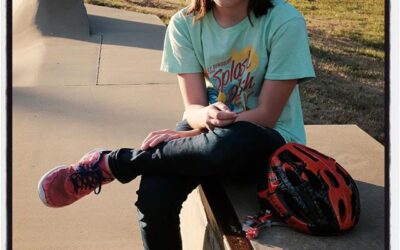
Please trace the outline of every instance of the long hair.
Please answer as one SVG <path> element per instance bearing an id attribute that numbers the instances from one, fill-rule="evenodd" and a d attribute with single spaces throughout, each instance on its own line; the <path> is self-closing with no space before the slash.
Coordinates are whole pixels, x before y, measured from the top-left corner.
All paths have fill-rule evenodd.
<path id="1" fill-rule="evenodd" d="M 209 10 L 211 10 L 214 4 L 215 3 L 211 0 L 192 0 L 192 1 L 188 9 L 187 15 L 192 14 L 193 14 L 195 18 L 195 20 L 199 20 L 203 18 Z M 258 17 L 263 15 L 267 13 L 268 9 L 273 7 L 272 1 L 270 0 L 249 0 L 247 10 L 248 16 L 250 17 L 251 10 L 252 11 L 254 11 L 255 17 Z"/>

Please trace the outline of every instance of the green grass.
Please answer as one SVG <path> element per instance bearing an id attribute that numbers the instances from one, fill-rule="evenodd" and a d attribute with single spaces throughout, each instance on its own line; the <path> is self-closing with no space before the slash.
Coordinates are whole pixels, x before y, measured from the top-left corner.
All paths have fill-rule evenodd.
<path id="1" fill-rule="evenodd" d="M 384 29 L 384 0 L 375 1 L 369 0 L 354 0 L 350 1 L 338 0 L 288 0 L 303 13 L 306 19 L 310 38 L 310 47 L 312 52 L 317 78 L 302 86 L 301 87 L 306 124 L 356 124 L 382 143 L 384 142 Z"/>
<path id="2" fill-rule="evenodd" d="M 366 46 L 372 47 L 378 49 L 384 49 L 384 34 L 383 30 L 384 26 L 384 0 L 350 0 L 352 1 L 344 0 L 290 0 L 288 1 L 298 8 L 307 18 L 310 22 L 315 21 L 319 29 L 331 35 L 350 38 L 355 41 L 361 42 Z"/>
<path id="3" fill-rule="evenodd" d="M 301 91 L 305 122 L 307 124 L 356 124 L 380 142 L 384 144 L 384 13 L 384 0 L 288 0 L 292 4 L 302 12 L 306 19 L 309 33 L 311 50 L 317 78 L 300 86 Z M 176 11 L 185 6 L 185 0 L 86 0 L 84 2 L 128 10 L 157 15 L 167 24 L 170 18 Z"/>

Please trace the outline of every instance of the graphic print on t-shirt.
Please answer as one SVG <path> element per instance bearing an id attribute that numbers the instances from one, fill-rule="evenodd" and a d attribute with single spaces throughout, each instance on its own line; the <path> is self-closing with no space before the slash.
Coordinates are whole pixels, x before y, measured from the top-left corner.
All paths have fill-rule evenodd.
<path id="1" fill-rule="evenodd" d="M 239 111 L 243 111 L 247 109 L 247 105 L 246 104 L 249 97 L 253 94 L 254 80 L 254 72 L 259 64 L 259 59 L 255 50 L 251 45 L 239 51 L 233 49 L 231 52 L 231 56 L 227 59 L 217 63 L 207 68 L 205 74 L 213 85 L 214 89 L 218 90 L 218 95 L 209 96 L 211 104 L 219 101 L 224 103 L 232 110 Z"/>

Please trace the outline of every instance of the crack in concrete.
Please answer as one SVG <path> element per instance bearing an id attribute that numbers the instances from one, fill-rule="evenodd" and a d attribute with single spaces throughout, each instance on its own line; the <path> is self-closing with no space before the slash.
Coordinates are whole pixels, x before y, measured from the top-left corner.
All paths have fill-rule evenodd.
<path id="1" fill-rule="evenodd" d="M 99 49 L 98 64 L 97 70 L 96 85 L 99 85 L 99 80 L 100 68 L 101 58 L 102 48 L 103 40 L 103 36 L 104 35 L 100 34 L 100 45 Z"/>

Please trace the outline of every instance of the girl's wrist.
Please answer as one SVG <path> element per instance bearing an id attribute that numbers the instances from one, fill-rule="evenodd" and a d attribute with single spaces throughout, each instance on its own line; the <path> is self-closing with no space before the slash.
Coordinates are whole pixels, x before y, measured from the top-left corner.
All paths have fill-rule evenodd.
<path id="1" fill-rule="evenodd" d="M 189 124 L 192 128 L 200 131 L 200 132 L 204 129 L 206 129 L 207 115 L 207 107 L 209 106 L 205 106 L 201 107 L 197 106 L 198 107 L 192 107 L 194 108 L 185 111 L 184 114 L 183 118 L 186 119 Z"/>
<path id="2" fill-rule="evenodd" d="M 190 132 L 192 132 L 192 136 L 194 136 L 198 135 L 202 133 L 202 129 L 194 129 Z"/>
<path id="3" fill-rule="evenodd" d="M 194 130 L 184 131 L 180 131 L 180 132 L 183 138 L 184 137 L 190 137 L 198 135 L 202 133 L 202 130 L 200 129 L 192 129 Z"/>

